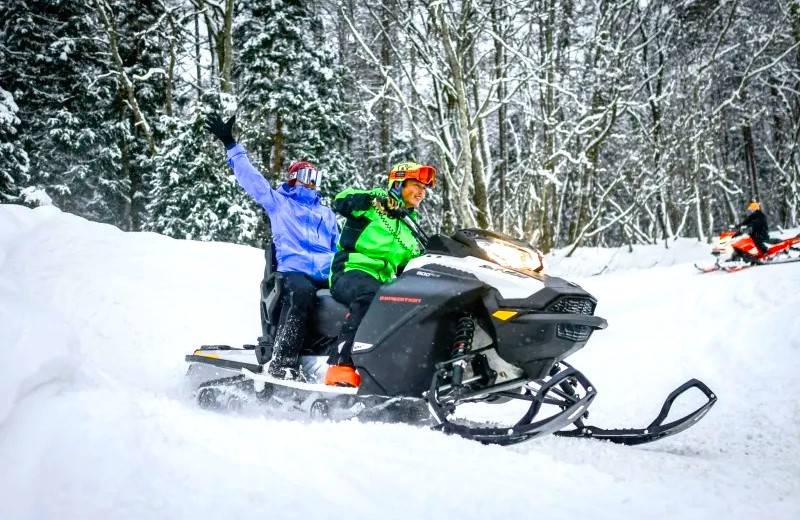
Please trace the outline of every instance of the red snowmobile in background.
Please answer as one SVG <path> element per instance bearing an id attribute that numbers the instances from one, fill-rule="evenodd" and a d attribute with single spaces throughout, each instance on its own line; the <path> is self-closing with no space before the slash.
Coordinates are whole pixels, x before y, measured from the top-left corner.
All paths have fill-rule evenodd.
<path id="1" fill-rule="evenodd" d="M 721 232 L 712 250 L 712 254 L 716 257 L 715 263 L 708 267 L 694 266 L 703 272 L 710 272 L 720 270 L 731 272 L 754 266 L 800 261 L 800 234 L 786 238 L 772 238 L 767 242 L 768 250 L 763 254 L 759 251 L 751 237 L 747 234 L 734 229 L 729 229 Z"/>

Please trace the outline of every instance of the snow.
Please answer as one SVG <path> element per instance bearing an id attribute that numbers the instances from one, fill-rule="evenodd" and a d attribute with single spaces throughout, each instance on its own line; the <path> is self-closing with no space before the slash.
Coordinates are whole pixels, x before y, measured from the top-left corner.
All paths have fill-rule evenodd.
<path id="1" fill-rule="evenodd" d="M 16 133 L 16 131 L 13 127 L 19 124 L 20 120 L 16 115 L 19 109 L 14 100 L 12 94 L 0 87 L 0 128 L 8 128 L 8 130 L 12 135 Z"/>
<path id="2" fill-rule="evenodd" d="M 53 206 L 53 201 L 43 188 L 37 187 L 26 187 L 21 190 L 21 196 L 25 203 L 37 206 Z"/>
<path id="3" fill-rule="evenodd" d="M 627 250 L 584 249 L 565 259 L 562 251 L 547 258 L 548 269 L 582 285 L 599 299 L 597 312 L 610 323 L 570 360 L 599 388 L 589 422 L 603 426 L 643 426 L 656 415 L 665 395 L 691 376 L 703 380 L 719 395 L 719 402 L 699 424 L 679 435 L 640 448 L 552 437 L 510 447 L 489 446 L 406 425 L 285 421 L 261 413 L 221 414 L 201 410 L 194 404 L 184 380 L 183 356 L 199 343 L 248 343 L 260 334 L 257 300 L 264 255 L 260 250 L 228 244 L 181 241 L 150 233 L 127 233 L 62 212 L 51 206 L 33 209 L 3 204 L 0 208 L 0 338 L 4 354 L 0 382 L 0 518 L 132 518 L 502 518 L 589 515 L 593 518 L 762 518 L 800 518 L 800 438 L 794 428 L 800 418 L 800 407 L 792 392 L 800 347 L 800 263 L 757 268 L 734 273 L 697 274 L 690 263 L 708 260 L 708 247 L 690 240 Z"/>

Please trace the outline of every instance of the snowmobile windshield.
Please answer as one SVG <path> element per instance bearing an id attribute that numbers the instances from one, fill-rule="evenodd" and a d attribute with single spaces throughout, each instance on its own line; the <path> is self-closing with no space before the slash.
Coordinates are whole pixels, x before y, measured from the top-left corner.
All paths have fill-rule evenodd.
<path id="1" fill-rule="evenodd" d="M 489 259 L 502 266 L 525 274 L 532 275 L 541 274 L 543 270 L 543 258 L 540 252 L 532 248 L 523 246 L 500 239 L 492 237 L 476 237 L 474 240 L 476 245 L 480 248 Z"/>

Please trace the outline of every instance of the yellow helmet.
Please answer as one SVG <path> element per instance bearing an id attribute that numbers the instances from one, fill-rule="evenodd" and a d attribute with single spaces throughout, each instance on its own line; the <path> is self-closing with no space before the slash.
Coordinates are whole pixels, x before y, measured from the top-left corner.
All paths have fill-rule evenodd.
<path id="1" fill-rule="evenodd" d="M 747 207 L 747 212 L 760 211 L 761 209 L 761 204 L 755 200 L 752 200 Z"/>

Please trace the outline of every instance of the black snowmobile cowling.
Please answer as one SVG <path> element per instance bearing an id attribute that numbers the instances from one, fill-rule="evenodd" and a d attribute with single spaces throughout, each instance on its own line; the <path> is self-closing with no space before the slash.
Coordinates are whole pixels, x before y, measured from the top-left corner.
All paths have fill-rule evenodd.
<path id="1" fill-rule="evenodd" d="M 564 360 L 586 345 L 594 331 L 606 328 L 606 320 L 594 315 L 597 299 L 574 283 L 544 274 L 541 255 L 529 245 L 501 234 L 469 228 L 449 236 L 417 236 L 426 247 L 423 255 L 411 261 L 397 278 L 381 287 L 359 327 L 353 349 L 353 359 L 362 380 L 359 388 L 346 390 L 322 386 L 327 359 L 347 308 L 332 299 L 328 290 L 319 291 L 313 333 L 308 335 L 301 362 L 310 382 L 295 386 L 267 377 L 262 365 L 270 359 L 269 345 L 245 347 L 206 346 L 187 356 L 191 375 L 203 379 L 197 391 L 200 404 L 213 407 L 239 402 L 242 395 L 254 394 L 266 402 L 295 402 L 295 408 L 326 417 L 389 418 L 431 425 L 442 430 L 488 443 L 511 444 L 552 432 L 570 436 L 602 438 L 625 444 L 638 444 L 673 434 L 694 425 L 717 399 L 702 383 L 689 381 L 668 398 L 658 419 L 643 429 L 605 429 L 584 425 L 582 420 L 597 391 L 583 375 Z M 455 409 L 466 403 L 500 404 L 523 403 L 528 407 L 521 417 L 509 424 L 465 419 Z M 683 419 L 663 424 L 676 397 L 693 387 L 702 391 L 708 401 Z M 274 273 L 274 285 L 263 297 L 262 315 L 273 323 L 277 322 L 276 302 L 280 301 L 280 273 Z M 576 429 L 560 431 L 573 424 Z"/>

